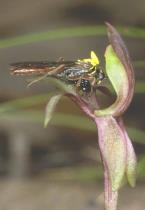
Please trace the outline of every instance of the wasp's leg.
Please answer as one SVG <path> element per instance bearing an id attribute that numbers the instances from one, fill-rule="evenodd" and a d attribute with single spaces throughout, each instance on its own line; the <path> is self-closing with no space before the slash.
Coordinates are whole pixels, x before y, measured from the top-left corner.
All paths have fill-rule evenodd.
<path id="1" fill-rule="evenodd" d="M 80 86 L 82 78 L 81 77 L 77 80 L 76 85 L 76 90 L 77 94 L 80 94 Z"/>
<path id="2" fill-rule="evenodd" d="M 37 78 L 32 80 L 32 81 L 28 83 L 27 87 L 29 87 L 34 84 L 44 79 L 48 76 L 47 72 L 46 74 Z"/>
<path id="3" fill-rule="evenodd" d="M 76 84 L 76 87 L 80 87 L 81 82 L 82 78 L 79 78 L 79 79 Z"/>
<path id="4" fill-rule="evenodd" d="M 53 76 L 58 74 L 59 73 L 63 72 L 64 70 L 65 65 L 63 64 L 61 64 L 61 65 L 55 68 L 51 71 L 46 74 L 49 76 Z"/>
<path id="5" fill-rule="evenodd" d="M 29 83 L 28 83 L 27 87 L 29 87 L 34 84 L 48 77 L 50 77 L 57 74 L 58 72 L 59 74 L 61 70 L 62 72 L 62 68 L 64 68 L 64 65 L 60 65 L 60 66 L 56 68 L 50 72 L 44 74 L 44 75 L 37 78 L 33 80 Z"/>
<path id="6" fill-rule="evenodd" d="M 90 77 L 90 82 L 92 87 L 95 87 L 96 85 L 96 80 L 93 76 L 91 79 Z"/>
<path id="7" fill-rule="evenodd" d="M 90 94 L 92 94 L 96 92 L 97 86 L 96 79 L 94 77 L 90 77 L 89 79 L 91 86 L 91 90 Z"/>

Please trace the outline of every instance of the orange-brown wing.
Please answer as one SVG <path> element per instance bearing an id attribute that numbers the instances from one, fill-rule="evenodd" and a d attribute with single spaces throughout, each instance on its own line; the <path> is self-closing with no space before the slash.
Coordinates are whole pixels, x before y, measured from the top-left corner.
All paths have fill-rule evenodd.
<path id="1" fill-rule="evenodd" d="M 55 75 L 64 71 L 65 67 L 66 66 L 68 62 L 67 63 L 65 62 L 25 62 L 21 63 L 17 63 L 11 64 L 11 74 L 14 75 L 34 75 L 32 74 L 38 75 L 42 75 L 46 74 L 51 75 Z"/>

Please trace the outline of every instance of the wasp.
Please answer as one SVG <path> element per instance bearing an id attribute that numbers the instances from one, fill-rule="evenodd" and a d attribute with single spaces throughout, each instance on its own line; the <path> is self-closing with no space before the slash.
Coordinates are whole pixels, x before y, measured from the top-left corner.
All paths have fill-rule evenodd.
<path id="1" fill-rule="evenodd" d="M 23 62 L 15 63 L 11 64 L 11 74 L 14 75 L 41 75 L 45 75 L 59 79 L 65 82 L 66 83 L 75 85 L 78 91 L 82 91 L 84 93 L 89 93 L 91 92 L 93 87 L 97 87 L 104 79 L 105 75 L 103 71 L 100 67 L 99 64 L 99 60 L 94 51 L 91 51 L 91 57 L 87 59 L 83 59 L 75 61 L 66 61 L 62 58 L 55 62 L 48 62 L 44 61 L 40 62 Z"/>

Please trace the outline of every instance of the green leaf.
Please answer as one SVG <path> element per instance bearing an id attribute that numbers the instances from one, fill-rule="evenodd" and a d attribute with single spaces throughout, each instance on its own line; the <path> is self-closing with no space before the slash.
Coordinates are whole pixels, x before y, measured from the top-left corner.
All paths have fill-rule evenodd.
<path id="1" fill-rule="evenodd" d="M 1 39 L 0 42 L 0 48 L 4 48 L 21 45 L 26 44 L 43 41 L 48 40 L 54 40 L 58 39 L 76 37 L 80 37 L 102 35 L 106 35 L 106 27 L 102 25 L 98 26 L 96 25 L 92 26 L 88 25 L 90 26 L 80 26 L 76 27 L 64 28 L 52 30 L 41 32 L 33 33 L 21 36 L 13 37 L 15 38 Z M 145 30 L 144 28 L 130 27 L 118 27 L 119 31 L 125 36 L 127 37 L 138 38 L 145 38 Z"/>
<path id="2" fill-rule="evenodd" d="M 137 173 L 139 180 L 144 181 L 145 181 L 145 155 L 141 155 L 138 161 L 137 169 Z"/>
<path id="3" fill-rule="evenodd" d="M 31 108 L 33 106 L 39 105 L 47 102 L 49 97 L 53 96 L 52 95 L 52 93 L 44 93 L 46 94 L 41 94 L 37 95 L 29 96 L 22 98 L 20 98 L 6 102 L 1 103 L 0 106 L 0 117 L 3 113 L 5 114 L 9 112 L 14 112 L 15 114 L 15 111 L 21 110 L 27 108 Z"/>

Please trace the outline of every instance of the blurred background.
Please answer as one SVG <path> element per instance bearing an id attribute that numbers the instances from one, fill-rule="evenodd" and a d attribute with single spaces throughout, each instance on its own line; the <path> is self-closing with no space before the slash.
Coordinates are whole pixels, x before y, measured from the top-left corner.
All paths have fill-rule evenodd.
<path id="1" fill-rule="evenodd" d="M 0 120 L 0 210 L 38 210 L 42 209 L 61 210 L 86 210 L 103 209 L 103 178 L 97 142 L 97 132 L 92 122 L 67 98 L 62 99 L 57 108 L 53 118 L 48 127 L 44 129 L 43 124 L 45 107 L 50 97 L 52 88 L 48 83 L 42 81 L 26 89 L 27 77 L 14 77 L 10 75 L 10 63 L 22 61 L 57 60 L 60 56 L 65 58 L 65 60 L 75 60 L 79 58 L 87 58 L 92 49 L 100 56 L 104 64 L 104 59 L 103 55 L 108 42 L 103 22 L 107 21 L 118 27 L 122 26 L 122 34 L 131 55 L 135 68 L 136 80 L 136 93 L 133 102 L 124 117 L 125 122 L 134 145 L 138 158 L 138 182 L 136 188 L 130 189 L 127 185 L 121 190 L 119 202 L 120 209 L 125 210 L 140 210 L 144 208 L 145 180 L 145 119 L 144 111 L 145 103 L 145 79 L 144 81 L 145 71 L 145 1 L 141 0 L 138 2 L 134 0 L 118 1 L 112 0 L 68 0 L 43 0 L 39 1 L 29 0 L 21 1 L 17 0 L 9 1 L 8 0 L 0 1 L 0 94 L 0 111 L 1 115 Z M 130 33 L 127 32 L 133 27 Z M 95 33 L 91 30 L 97 30 Z"/>

